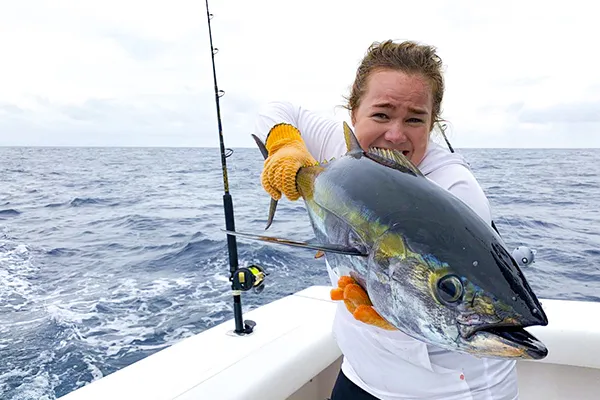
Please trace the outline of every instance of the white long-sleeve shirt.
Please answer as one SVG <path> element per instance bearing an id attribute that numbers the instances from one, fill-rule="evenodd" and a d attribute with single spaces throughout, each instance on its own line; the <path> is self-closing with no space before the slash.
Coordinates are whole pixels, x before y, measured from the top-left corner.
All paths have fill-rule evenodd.
<path id="1" fill-rule="evenodd" d="M 357 321 L 340 301 L 333 324 L 333 333 L 343 355 L 342 371 L 349 379 L 369 393 L 382 400 L 426 399 L 431 400 L 514 400 L 518 398 L 516 362 L 512 361 L 481 358 L 449 351 L 418 341 L 399 331 L 388 331 Z M 321 161 L 344 155 L 346 151 L 342 123 L 322 116 L 288 102 L 270 102 L 259 112 L 253 132 L 264 141 L 272 126 L 278 123 L 286 122 L 298 128 L 309 151 L 316 160 Z M 486 221 L 491 224 L 490 205 L 483 191 L 462 156 L 430 141 L 423 159 L 418 166 L 425 176 L 452 193 L 468 205 Z M 338 274 L 327 263 L 327 269 L 333 286 L 337 287 Z"/>

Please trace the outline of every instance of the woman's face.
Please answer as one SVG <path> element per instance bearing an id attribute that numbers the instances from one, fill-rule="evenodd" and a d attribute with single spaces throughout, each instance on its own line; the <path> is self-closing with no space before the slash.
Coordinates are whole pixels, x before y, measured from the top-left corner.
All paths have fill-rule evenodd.
<path id="1" fill-rule="evenodd" d="M 400 150 L 416 165 L 420 163 L 426 151 L 430 131 L 432 127 L 432 119 L 433 99 L 430 86 L 425 78 L 419 74 L 408 74 L 394 70 L 379 70 L 372 72 L 367 81 L 367 89 L 360 101 L 359 107 L 352 112 L 352 122 L 354 126 L 355 134 L 362 148 L 366 150 L 371 147 L 376 147 Z"/>

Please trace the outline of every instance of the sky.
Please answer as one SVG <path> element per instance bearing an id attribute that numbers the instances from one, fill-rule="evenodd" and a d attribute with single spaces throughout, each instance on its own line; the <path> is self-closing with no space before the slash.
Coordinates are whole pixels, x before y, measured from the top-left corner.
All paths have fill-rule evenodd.
<path id="1" fill-rule="evenodd" d="M 600 54 L 596 51 L 600 32 L 595 3 L 576 0 L 557 2 L 526 0 L 497 2 L 428 0 L 413 2 L 384 0 L 356 1 L 321 0 L 287 1 L 265 0 L 214 0 L 208 4 L 215 17 L 211 20 L 219 88 L 227 92 L 221 99 L 221 113 L 226 147 L 256 147 L 250 136 L 258 109 L 270 100 L 285 100 L 337 119 L 349 121 L 347 110 L 340 107 L 349 91 L 357 66 L 369 45 L 374 41 L 410 39 L 436 46 L 445 66 L 446 91 L 442 116 L 449 122 L 447 134 L 452 145 L 457 148 L 480 147 L 600 147 Z M 218 133 L 205 1 L 182 0 L 21 0 L 1 2 L 0 14 L 0 146 L 218 146 Z"/>

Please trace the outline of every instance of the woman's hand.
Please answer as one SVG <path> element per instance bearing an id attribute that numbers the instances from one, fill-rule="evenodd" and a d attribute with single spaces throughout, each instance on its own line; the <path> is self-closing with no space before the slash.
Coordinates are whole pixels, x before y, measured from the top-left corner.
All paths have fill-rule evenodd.
<path id="1" fill-rule="evenodd" d="M 308 150 L 297 128 L 289 124 L 277 124 L 269 132 L 265 145 L 268 151 L 269 155 L 265 160 L 263 170 L 261 174 L 261 183 L 265 191 L 269 193 L 272 198 L 276 200 L 280 199 L 283 193 L 289 200 L 294 201 L 300 197 L 296 184 L 296 177 L 297 173 L 300 168 L 318 164 Z"/>
<path id="2" fill-rule="evenodd" d="M 331 300 L 343 300 L 349 312 L 358 320 L 364 323 L 388 330 L 395 330 L 397 329 L 379 315 L 373 307 L 368 295 L 361 286 L 357 284 L 355 280 L 349 276 L 342 276 L 338 281 L 338 288 L 331 289 Z"/>

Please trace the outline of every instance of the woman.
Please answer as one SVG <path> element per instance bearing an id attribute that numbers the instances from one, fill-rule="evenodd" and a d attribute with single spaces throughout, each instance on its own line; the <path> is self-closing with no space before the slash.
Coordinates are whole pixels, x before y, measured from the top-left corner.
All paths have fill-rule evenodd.
<path id="1" fill-rule="evenodd" d="M 386 42 L 372 44 L 359 66 L 347 105 L 356 136 L 362 148 L 377 147 L 401 150 L 429 178 L 461 199 L 491 225 L 490 204 L 464 159 L 433 142 L 430 137 L 434 127 L 439 121 L 444 90 L 441 61 L 433 47 L 408 41 L 400 43 Z M 377 318 L 368 323 L 357 321 L 340 301 L 334 321 L 333 332 L 344 357 L 341 369 L 330 400 L 351 399 L 376 399 L 513 400 L 518 398 L 518 391 L 515 361 L 488 359 L 452 352 L 417 341 L 397 330 L 382 329 L 383 324 Z M 269 104 L 258 116 L 255 133 L 264 140 L 269 151 L 261 177 L 262 186 L 274 199 L 280 199 L 282 194 L 292 201 L 300 197 L 295 184 L 295 174 L 300 167 L 342 155 L 346 150 L 342 124 L 285 102 L 275 102 Z M 339 276 L 327 265 L 332 284 L 337 287 Z"/>

